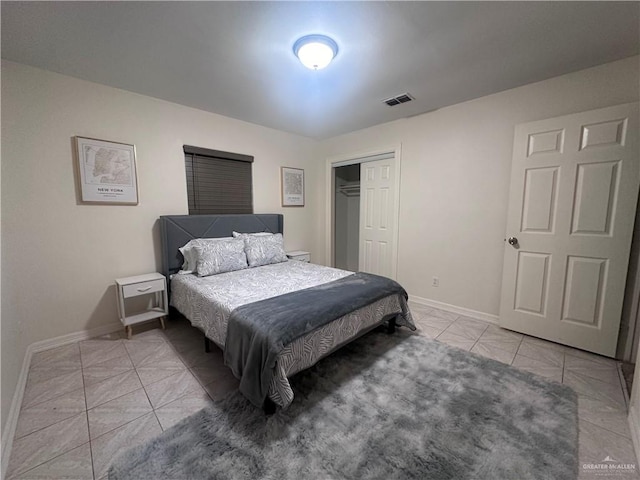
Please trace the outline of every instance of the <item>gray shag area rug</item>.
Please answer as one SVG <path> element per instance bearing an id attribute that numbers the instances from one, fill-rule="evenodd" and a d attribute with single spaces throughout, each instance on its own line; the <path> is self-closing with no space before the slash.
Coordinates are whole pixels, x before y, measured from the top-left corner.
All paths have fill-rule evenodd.
<path id="1" fill-rule="evenodd" d="M 578 474 L 577 398 L 575 392 L 567 387 L 510 367 L 504 364 L 401 331 L 393 335 L 375 331 L 345 347 L 292 379 L 296 399 L 288 409 L 268 417 L 237 392 L 184 420 L 146 444 L 130 450 L 115 460 L 108 473 L 111 480 L 136 479 L 366 479 L 475 480 L 576 479 Z"/>

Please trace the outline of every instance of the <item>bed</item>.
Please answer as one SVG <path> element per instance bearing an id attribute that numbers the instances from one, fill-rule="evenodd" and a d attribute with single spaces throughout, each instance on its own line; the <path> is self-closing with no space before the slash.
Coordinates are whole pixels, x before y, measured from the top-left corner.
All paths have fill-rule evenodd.
<path id="1" fill-rule="evenodd" d="M 348 296 L 354 283 L 361 284 L 361 274 L 293 260 L 202 277 L 192 274 L 178 274 L 184 261 L 178 249 L 193 239 L 230 237 L 234 231 L 243 233 L 266 232 L 274 234 L 283 233 L 283 216 L 276 214 L 254 214 L 250 215 L 232 215 L 164 216 L 160 217 L 163 252 L 164 273 L 170 280 L 170 303 L 196 327 L 204 333 L 206 343 L 212 341 L 225 352 L 225 364 L 231 346 L 237 350 L 235 345 L 242 334 L 235 319 L 240 313 L 255 310 L 254 314 L 267 311 L 273 316 L 277 310 L 297 312 L 288 302 L 294 301 L 309 304 L 324 304 L 326 312 L 317 314 L 331 319 L 280 346 L 270 368 L 262 389 L 265 397 L 263 406 L 267 411 L 276 405 L 286 408 L 293 400 L 294 395 L 287 378 L 311 366 L 340 347 L 387 321 L 391 330 L 397 325 L 415 328 L 406 300 L 406 293 L 401 294 L 396 290 L 385 290 L 382 285 L 375 295 L 368 297 L 366 305 L 351 309 Z M 241 381 L 241 390 L 256 406 L 259 401 L 243 390 L 243 380 L 251 378 L 247 371 Z M 236 366 L 231 358 L 228 363 L 237 377 Z M 301 316 L 307 316 L 307 311 L 299 310 Z"/>

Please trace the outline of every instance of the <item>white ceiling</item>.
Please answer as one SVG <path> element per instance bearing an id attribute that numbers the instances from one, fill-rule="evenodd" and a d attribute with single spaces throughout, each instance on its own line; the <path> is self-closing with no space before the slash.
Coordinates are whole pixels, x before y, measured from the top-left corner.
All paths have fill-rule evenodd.
<path id="1" fill-rule="evenodd" d="M 171 2 L 1 2 L 2 58 L 314 138 L 325 138 L 428 111 L 536 81 L 631 56 L 639 53 L 640 23 L 640 2 Z M 341 49 L 333 63 L 323 71 L 306 70 L 293 55 L 292 46 L 298 37 L 314 33 L 330 35 Z M 389 108 L 381 100 L 405 92 L 412 94 L 416 101 Z"/>

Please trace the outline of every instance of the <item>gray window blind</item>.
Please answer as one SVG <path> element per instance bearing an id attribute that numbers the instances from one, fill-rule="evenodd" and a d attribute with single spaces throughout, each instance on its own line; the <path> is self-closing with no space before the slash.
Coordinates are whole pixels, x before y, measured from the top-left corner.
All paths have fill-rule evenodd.
<path id="1" fill-rule="evenodd" d="M 206 149 L 184 145 L 189 215 L 206 214 L 238 214 L 253 213 L 252 190 L 252 167 L 253 157 L 234 153 Z"/>

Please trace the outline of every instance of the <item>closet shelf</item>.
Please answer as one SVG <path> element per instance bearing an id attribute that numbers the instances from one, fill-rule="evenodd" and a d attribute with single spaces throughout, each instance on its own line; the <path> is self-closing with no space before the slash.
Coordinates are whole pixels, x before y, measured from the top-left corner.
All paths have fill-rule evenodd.
<path id="1" fill-rule="evenodd" d="M 344 185 L 341 185 L 338 189 L 339 192 L 349 197 L 354 196 L 359 196 L 360 194 L 360 185 L 358 184 L 353 184 L 349 185 L 348 184 Z"/>

